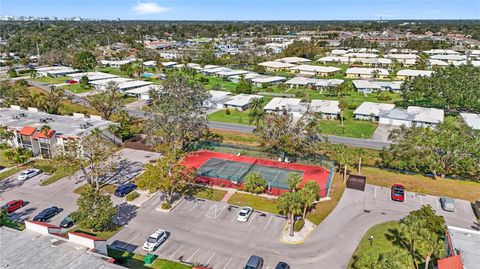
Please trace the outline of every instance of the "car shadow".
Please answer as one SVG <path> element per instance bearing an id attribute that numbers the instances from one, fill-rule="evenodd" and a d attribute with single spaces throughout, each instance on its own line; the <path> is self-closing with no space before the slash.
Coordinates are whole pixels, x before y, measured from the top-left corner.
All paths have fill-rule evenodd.
<path id="1" fill-rule="evenodd" d="M 138 207 L 127 203 L 123 203 L 118 206 L 118 211 L 114 221 L 115 224 L 120 225 L 122 226 L 128 224 L 135 216 L 136 218 Z"/>
<path id="2" fill-rule="evenodd" d="M 114 240 L 109 246 L 111 248 L 124 251 L 131 252 L 133 253 L 138 247 L 137 245 L 132 244 L 118 240 Z"/>
<path id="3" fill-rule="evenodd" d="M 19 222 L 24 222 L 24 221 L 29 219 L 29 217 L 32 213 L 38 209 L 39 208 L 34 207 L 30 207 L 28 208 L 27 208 L 22 211 L 17 211 L 12 213 L 11 212 L 9 216 L 12 221 Z"/>

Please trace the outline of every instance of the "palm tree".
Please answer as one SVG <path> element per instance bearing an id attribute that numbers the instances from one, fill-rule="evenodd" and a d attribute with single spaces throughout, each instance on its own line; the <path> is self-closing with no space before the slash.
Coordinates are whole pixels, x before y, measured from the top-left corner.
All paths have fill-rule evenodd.
<path id="1" fill-rule="evenodd" d="M 345 98 L 341 98 L 339 101 L 340 115 L 341 125 L 343 128 L 344 124 L 344 113 L 348 108 L 348 103 Z"/>
<path id="2" fill-rule="evenodd" d="M 358 165 L 357 170 L 358 168 L 358 174 L 362 174 L 361 173 L 362 157 L 366 154 L 365 150 L 364 150 L 360 148 L 358 148 L 355 153 L 358 157 Z"/>
<path id="3" fill-rule="evenodd" d="M 250 109 L 254 110 L 255 109 L 262 109 L 263 111 L 263 99 L 261 98 L 253 98 L 250 102 Z"/>
<path id="4" fill-rule="evenodd" d="M 256 129 L 258 129 L 265 116 L 265 113 L 263 109 L 263 102 L 262 98 L 253 98 L 250 103 L 249 121 L 250 125 L 251 123 L 255 123 L 255 125 Z"/>
<path id="5" fill-rule="evenodd" d="M 301 176 L 295 173 L 290 173 L 287 178 L 287 182 L 289 186 L 289 188 L 292 192 L 296 192 L 299 188 L 299 185 L 302 180 Z"/>
<path id="6" fill-rule="evenodd" d="M 286 215 L 289 227 L 289 234 L 292 238 L 294 235 L 294 217 L 302 213 L 303 200 L 299 192 L 287 192 L 282 194 L 278 200 L 278 207 L 279 211 Z"/>
<path id="7" fill-rule="evenodd" d="M 33 69 L 31 69 L 29 74 L 31 79 L 35 79 L 37 76 L 37 71 Z"/>
<path id="8" fill-rule="evenodd" d="M 346 181 L 346 176 L 348 168 L 349 165 L 353 165 L 353 154 L 352 149 L 351 149 L 346 146 L 342 144 L 339 144 L 334 146 L 334 151 L 335 159 L 339 164 L 341 169 L 343 166 L 343 176 L 344 184 Z"/>
<path id="9" fill-rule="evenodd" d="M 303 219 L 307 218 L 306 217 L 307 211 L 310 206 L 318 199 L 320 192 L 320 188 L 318 184 L 314 181 L 309 181 L 304 185 L 300 191 L 301 195 L 303 199 Z"/>

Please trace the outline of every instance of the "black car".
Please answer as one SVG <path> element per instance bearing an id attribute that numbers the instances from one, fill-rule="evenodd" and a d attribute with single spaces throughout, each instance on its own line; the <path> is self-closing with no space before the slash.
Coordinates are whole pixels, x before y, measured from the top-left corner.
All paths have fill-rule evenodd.
<path id="1" fill-rule="evenodd" d="M 45 209 L 38 214 L 33 218 L 33 222 L 34 221 L 44 222 L 56 215 L 60 212 L 60 209 L 58 207 L 54 206 L 46 209 Z"/>
<path id="2" fill-rule="evenodd" d="M 276 266 L 275 269 L 290 269 L 290 267 L 287 263 L 283 262 L 279 262 Z"/>
<path id="3" fill-rule="evenodd" d="M 244 268 L 245 269 L 261 269 L 263 266 L 263 258 L 255 255 L 252 255 L 249 259 L 247 263 Z"/>
<path id="4" fill-rule="evenodd" d="M 69 214 L 68 216 L 63 219 L 60 224 L 60 227 L 65 228 L 69 228 L 69 227 L 73 226 L 73 221 Z"/>
<path id="5" fill-rule="evenodd" d="M 129 184 L 125 184 L 118 187 L 115 192 L 115 196 L 122 197 L 126 196 L 129 193 L 137 188 L 137 186 L 136 185 L 132 183 L 127 183 Z"/>

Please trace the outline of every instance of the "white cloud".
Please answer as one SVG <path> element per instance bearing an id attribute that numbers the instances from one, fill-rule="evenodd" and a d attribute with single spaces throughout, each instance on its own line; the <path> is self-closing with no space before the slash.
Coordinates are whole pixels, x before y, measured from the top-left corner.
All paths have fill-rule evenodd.
<path id="1" fill-rule="evenodd" d="M 134 12 L 138 14 L 153 14 L 164 13 L 170 11 L 170 8 L 161 6 L 154 2 L 150 1 L 148 2 L 138 2 L 133 8 Z"/>

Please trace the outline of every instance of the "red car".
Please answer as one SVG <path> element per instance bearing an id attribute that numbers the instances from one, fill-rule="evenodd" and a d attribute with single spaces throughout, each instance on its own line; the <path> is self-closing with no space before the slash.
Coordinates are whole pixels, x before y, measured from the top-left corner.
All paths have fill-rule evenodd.
<path id="1" fill-rule="evenodd" d="M 394 201 L 403 202 L 405 198 L 405 190 L 402 184 L 394 184 L 391 188 L 391 199 Z"/>
<path id="2" fill-rule="evenodd" d="M 26 205 L 25 201 L 23 200 L 14 200 L 10 201 L 3 206 L 1 207 L 6 210 L 7 213 L 11 213 Z"/>

